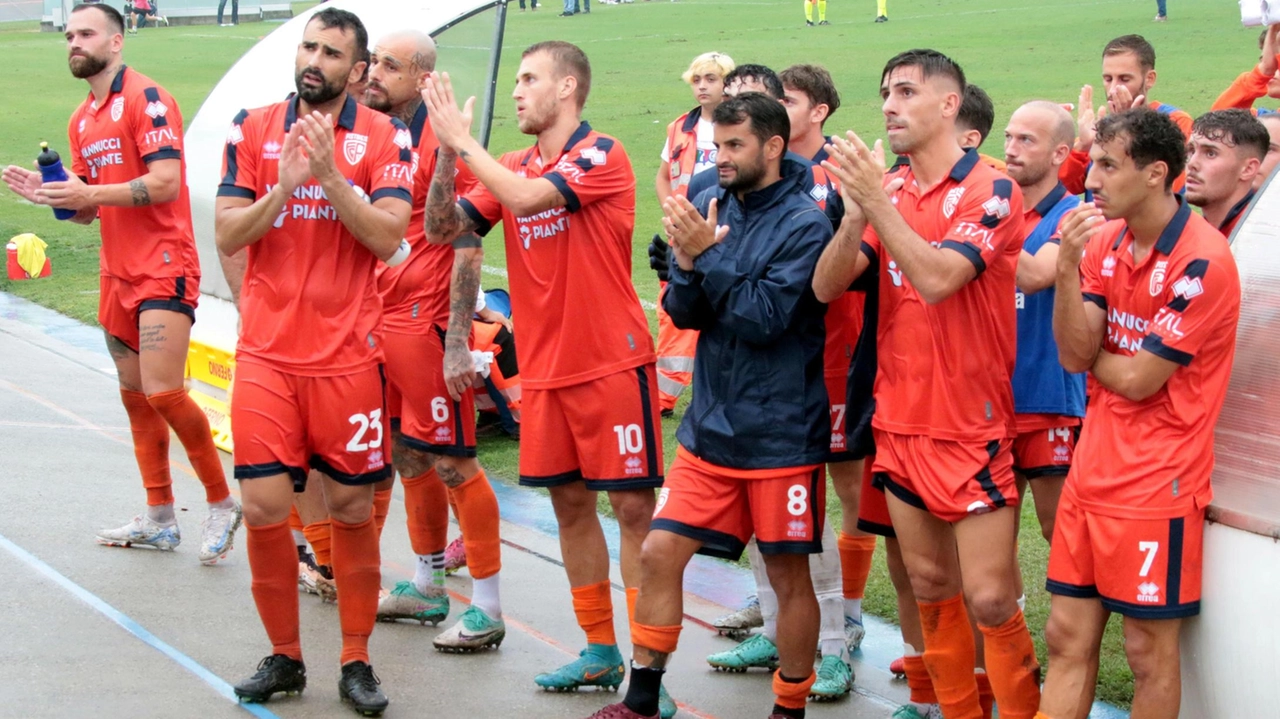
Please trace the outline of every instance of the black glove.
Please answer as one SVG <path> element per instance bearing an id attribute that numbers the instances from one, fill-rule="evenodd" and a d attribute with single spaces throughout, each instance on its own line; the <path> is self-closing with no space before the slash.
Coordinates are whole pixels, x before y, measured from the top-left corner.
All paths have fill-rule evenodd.
<path id="1" fill-rule="evenodd" d="M 660 234 L 655 234 L 648 248 L 650 268 L 655 271 L 660 281 L 669 282 L 670 264 L 670 247 Z"/>

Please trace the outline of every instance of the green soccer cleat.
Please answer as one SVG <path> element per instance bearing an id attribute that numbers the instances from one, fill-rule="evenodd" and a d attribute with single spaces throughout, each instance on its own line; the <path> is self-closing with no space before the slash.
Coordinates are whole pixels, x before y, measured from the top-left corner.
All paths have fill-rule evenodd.
<path id="1" fill-rule="evenodd" d="M 851 667 L 838 656 L 834 655 L 823 656 L 817 672 L 817 678 L 810 690 L 809 698 L 820 702 L 837 700 L 846 696 L 850 693 L 853 685 L 854 675 Z"/>
<path id="2" fill-rule="evenodd" d="M 891 719 L 944 719 L 939 704 L 930 704 L 923 713 L 911 704 L 900 706 L 891 717 Z"/>
<path id="3" fill-rule="evenodd" d="M 378 620 L 391 622 L 401 619 L 412 619 L 424 624 L 429 623 L 436 626 L 448 616 L 450 609 L 450 603 L 447 593 L 436 596 L 427 596 L 421 593 L 411 581 L 400 581 L 390 593 L 380 599 L 376 616 Z"/>
<path id="4" fill-rule="evenodd" d="M 776 645 L 761 633 L 745 640 L 732 649 L 707 656 L 707 662 L 718 671 L 743 672 L 750 668 L 762 668 L 772 671 L 778 667 L 779 661 Z"/>
<path id="5" fill-rule="evenodd" d="M 659 719 L 672 719 L 677 714 L 678 708 L 675 701 L 669 694 L 664 686 L 660 686 L 659 695 Z"/>
<path id="6" fill-rule="evenodd" d="M 505 637 L 505 625 L 501 618 L 493 619 L 473 603 L 462 615 L 457 624 L 437 636 L 433 641 L 433 645 L 440 651 L 459 653 L 476 651 L 490 647 L 495 648 L 499 647 Z"/>
<path id="7" fill-rule="evenodd" d="M 565 692 L 573 692 L 584 686 L 593 686 L 615 690 L 621 685 L 625 672 L 623 659 L 616 645 L 589 644 L 580 654 L 578 659 L 551 672 L 538 674 L 534 680 L 537 685 L 548 691 Z"/>

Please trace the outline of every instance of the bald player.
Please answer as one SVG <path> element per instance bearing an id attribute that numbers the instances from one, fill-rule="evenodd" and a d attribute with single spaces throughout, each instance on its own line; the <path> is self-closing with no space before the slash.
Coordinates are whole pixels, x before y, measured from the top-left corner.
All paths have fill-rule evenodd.
<path id="1" fill-rule="evenodd" d="M 386 364 L 394 464 L 404 484 L 411 543 L 417 557 L 414 579 L 400 582 L 379 604 L 378 618 L 439 622 L 449 613 L 449 600 L 444 588 L 444 555 L 449 503 L 455 505 L 473 581 L 472 601 L 458 623 L 432 640 L 438 650 L 469 651 L 500 645 L 505 636 L 498 586 L 500 565 L 498 502 L 476 457 L 474 400 L 471 386 L 472 362 L 469 339 L 483 254 L 478 236 L 467 232 L 450 244 L 427 243 L 424 217 L 428 190 L 440 152 L 421 93 L 428 74 L 435 69 L 437 50 L 430 36 L 410 29 L 383 37 L 373 49 L 364 103 L 403 122 L 409 128 L 414 154 L 413 210 L 406 238 L 413 252 L 403 264 L 378 268 L 378 289 L 383 301 Z M 465 167 L 460 168 L 458 186 L 467 191 L 475 182 Z"/>
<path id="2" fill-rule="evenodd" d="M 1016 303 L 1018 319 L 1018 352 L 1013 379 L 1015 415 L 1014 467 L 1021 497 L 1029 483 L 1044 538 L 1051 540 L 1059 499 L 1085 408 L 1084 375 L 1067 373 L 1058 362 L 1058 349 L 1051 330 L 1060 225 L 1064 215 L 1079 204 L 1079 199 L 1067 191 L 1058 178 L 1058 170 L 1069 155 L 1076 130 L 1073 117 L 1059 105 L 1048 101 L 1031 101 L 1013 113 L 1004 134 L 1007 172 L 1022 189 L 1025 241 L 1018 261 Z"/>
<path id="3" fill-rule="evenodd" d="M 1267 129 L 1247 111 L 1238 109 L 1210 111 L 1196 119 L 1187 148 L 1187 180 L 1186 199 L 1190 204 L 1201 208 L 1203 217 L 1228 238 L 1257 192 L 1254 188 L 1264 157 L 1268 154 L 1270 139 Z"/>

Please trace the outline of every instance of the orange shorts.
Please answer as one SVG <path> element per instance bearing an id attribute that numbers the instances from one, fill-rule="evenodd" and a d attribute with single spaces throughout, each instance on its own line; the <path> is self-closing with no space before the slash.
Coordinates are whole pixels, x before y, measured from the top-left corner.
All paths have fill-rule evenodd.
<path id="1" fill-rule="evenodd" d="M 873 469 L 875 454 L 865 458 L 858 514 L 857 527 L 860 531 L 889 538 L 896 538 L 888 508 L 884 489 L 876 486 L 873 480 L 874 474 Z"/>
<path id="2" fill-rule="evenodd" d="M 749 539 L 754 535 L 762 554 L 816 554 L 822 551 L 822 532 L 825 513 L 825 474 L 822 466 L 763 470 L 742 470 L 719 467 L 698 459 L 680 447 L 659 496 L 651 530 L 663 530 L 702 542 L 701 554 L 733 560 L 739 558 Z"/>
<path id="3" fill-rule="evenodd" d="M 523 388 L 521 411 L 521 448 L 519 460 L 519 483 L 524 486 L 551 487 L 583 480 L 588 489 L 603 491 L 652 488 L 663 485 L 663 453 L 655 365 L 647 364 L 574 385 L 552 389 Z"/>
<path id="4" fill-rule="evenodd" d="M 108 334 L 118 339 L 136 353 L 139 348 L 139 314 L 146 310 L 164 310 L 180 312 L 189 316 L 194 324 L 199 295 L 200 275 L 148 278 L 132 281 L 106 275 L 100 276 L 100 290 L 98 320 Z"/>
<path id="5" fill-rule="evenodd" d="M 1048 566 L 1046 588 L 1052 594 L 1080 598 L 1098 598 L 1107 610 L 1138 619 L 1169 619 L 1196 616 L 1200 609 L 1202 566 L 1202 545 L 1205 511 L 1201 509 L 1190 515 L 1173 518 L 1122 518 L 1097 514 L 1081 507 L 1071 491 L 1065 491 L 1059 504 Z"/>
<path id="6" fill-rule="evenodd" d="M 832 374 L 824 377 L 829 400 L 830 413 L 831 435 L 828 462 L 837 462 L 850 461 L 856 459 L 850 451 L 847 434 L 848 424 L 846 399 L 847 379 L 847 374 L 843 373 L 838 375 Z"/>
<path id="7" fill-rule="evenodd" d="M 388 385 L 387 396 L 391 430 L 400 432 L 406 447 L 434 454 L 458 457 L 476 457 L 476 418 L 474 394 L 469 387 L 460 402 L 452 401 L 444 380 L 444 331 L 432 325 L 422 333 L 412 335 L 384 330 L 384 347 Z"/>
<path id="8" fill-rule="evenodd" d="M 1045 417 L 1043 421 L 1022 422 L 1024 415 L 1020 415 L 1017 435 L 1012 447 L 1014 471 L 1029 479 L 1052 476 L 1064 477 L 1069 471 L 1081 425 L 1081 418 L 1061 416 Z M 1042 417 L 1037 414 L 1029 417 Z"/>
<path id="9" fill-rule="evenodd" d="M 926 436 L 896 434 L 875 429 L 875 439 L 877 452 L 873 467 L 875 484 L 905 502 L 948 522 L 957 522 L 973 514 L 979 514 L 1018 504 L 1018 496 L 1012 468 L 1012 440 L 1006 439 L 983 442 L 960 442 L 934 439 Z"/>
<path id="10" fill-rule="evenodd" d="M 285 373 L 262 365 L 241 361 L 237 366 L 231 411 L 234 443 L 234 478 L 244 480 L 287 473 L 293 477 L 296 491 L 303 491 L 309 469 L 316 469 L 342 484 L 359 485 L 376 483 L 391 476 L 386 425 L 385 383 L 382 365 L 350 374 L 328 377 L 311 377 Z"/>

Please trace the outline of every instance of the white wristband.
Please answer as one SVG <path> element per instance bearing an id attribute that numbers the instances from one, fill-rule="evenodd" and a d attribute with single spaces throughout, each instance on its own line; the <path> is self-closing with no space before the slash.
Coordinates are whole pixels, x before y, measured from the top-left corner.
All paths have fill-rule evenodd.
<path id="1" fill-rule="evenodd" d="M 411 247 L 406 239 L 402 239 L 397 251 L 389 258 L 383 262 L 389 267 L 395 267 L 403 263 L 411 255 Z"/>

